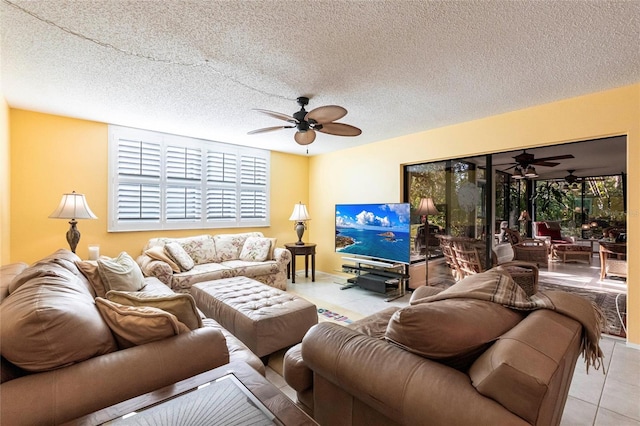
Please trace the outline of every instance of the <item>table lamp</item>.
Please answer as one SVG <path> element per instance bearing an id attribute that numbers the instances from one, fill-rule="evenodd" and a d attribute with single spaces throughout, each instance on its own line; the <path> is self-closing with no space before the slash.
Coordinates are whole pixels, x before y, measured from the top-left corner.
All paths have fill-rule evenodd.
<path id="1" fill-rule="evenodd" d="M 527 229 L 527 222 L 532 220 L 531 219 L 531 218 L 528 212 L 529 211 L 523 210 L 520 215 L 518 219 L 518 221 L 522 224 L 523 230 L 523 236 L 526 237 Z"/>
<path id="2" fill-rule="evenodd" d="M 419 206 L 416 211 L 419 216 L 425 216 L 424 232 L 425 258 L 425 285 L 428 285 L 428 257 L 429 253 L 428 242 L 429 231 L 428 220 L 428 216 L 431 215 L 440 214 L 435 205 L 432 198 L 422 198 Z"/>
<path id="3" fill-rule="evenodd" d="M 296 231 L 298 237 L 298 241 L 294 244 L 298 245 L 302 245 L 306 244 L 302 241 L 302 237 L 306 228 L 306 221 L 310 220 L 309 214 L 305 205 L 306 204 L 300 203 L 294 205 L 294 208 L 289 220 L 297 222 L 294 227 Z"/>
<path id="4" fill-rule="evenodd" d="M 71 193 L 64 193 L 58 207 L 48 218 L 67 219 L 72 219 L 69 221 L 70 227 L 66 234 L 66 238 L 72 252 L 75 252 L 78 243 L 81 235 L 76 226 L 77 222 L 76 219 L 97 219 L 97 217 L 90 209 L 85 198 L 84 194 L 79 194 L 74 191 Z"/>

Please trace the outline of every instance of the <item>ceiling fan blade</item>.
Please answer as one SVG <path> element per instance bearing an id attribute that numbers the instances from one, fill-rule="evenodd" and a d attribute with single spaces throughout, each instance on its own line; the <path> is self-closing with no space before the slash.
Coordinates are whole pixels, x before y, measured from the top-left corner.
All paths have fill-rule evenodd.
<path id="1" fill-rule="evenodd" d="M 322 127 L 315 130 L 328 134 L 336 135 L 341 136 L 358 136 L 363 132 L 358 128 L 347 124 L 339 123 L 327 123 L 322 125 Z"/>
<path id="2" fill-rule="evenodd" d="M 267 110 L 259 109 L 253 109 L 253 111 L 256 111 L 270 116 L 274 118 L 286 121 L 293 123 L 299 123 L 296 119 L 291 116 L 285 114 Z"/>
<path id="3" fill-rule="evenodd" d="M 338 120 L 343 117 L 347 114 L 347 110 L 341 106 L 331 105 L 316 108 L 307 113 L 305 117 L 307 121 L 311 119 L 318 123 L 323 124 Z"/>
<path id="4" fill-rule="evenodd" d="M 316 136 L 316 134 L 314 130 L 310 129 L 305 132 L 301 132 L 299 131 L 295 133 L 294 138 L 297 143 L 301 145 L 306 145 L 310 144 L 315 140 Z"/>
<path id="5" fill-rule="evenodd" d="M 550 167 L 554 167 L 560 164 L 561 163 L 542 161 L 537 160 L 532 163 L 533 165 Z"/>
<path id="6" fill-rule="evenodd" d="M 575 157 L 571 154 L 567 154 L 565 155 L 552 156 L 548 157 L 538 158 L 534 160 L 533 164 L 539 164 L 540 162 L 544 162 L 554 160 L 570 159 Z"/>
<path id="7" fill-rule="evenodd" d="M 296 126 L 273 126 L 275 127 L 270 127 L 253 130 L 248 132 L 247 134 L 249 135 L 274 131 L 289 128 L 293 128 Z"/>

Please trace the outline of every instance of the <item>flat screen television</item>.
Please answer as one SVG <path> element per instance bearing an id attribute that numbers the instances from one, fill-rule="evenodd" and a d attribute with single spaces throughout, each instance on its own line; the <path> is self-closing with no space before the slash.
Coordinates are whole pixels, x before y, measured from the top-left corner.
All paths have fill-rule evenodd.
<path id="1" fill-rule="evenodd" d="M 379 204 L 335 204 L 335 251 L 345 255 L 361 256 L 376 260 L 410 264 L 410 203 L 381 203 Z"/>

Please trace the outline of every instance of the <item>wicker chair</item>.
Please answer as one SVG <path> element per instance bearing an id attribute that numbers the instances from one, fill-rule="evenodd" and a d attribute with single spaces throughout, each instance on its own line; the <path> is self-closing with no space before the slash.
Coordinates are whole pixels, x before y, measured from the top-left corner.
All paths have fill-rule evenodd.
<path id="1" fill-rule="evenodd" d="M 628 269 L 626 257 L 626 244 L 601 242 L 599 244 L 599 252 L 601 265 L 600 280 L 604 279 L 608 275 L 626 278 Z"/>
<path id="2" fill-rule="evenodd" d="M 460 276 L 463 278 L 470 275 L 480 273 L 490 269 L 485 266 L 479 252 L 483 247 L 474 240 L 471 242 L 453 238 L 452 243 L 453 251 Z M 537 293 L 539 271 L 538 267 L 535 263 L 519 261 L 510 261 L 504 262 L 499 265 L 494 263 L 497 257 L 494 252 L 492 259 L 492 265 L 495 269 L 507 272 L 513 279 L 525 292 L 529 296 Z"/>
<path id="3" fill-rule="evenodd" d="M 514 260 L 536 263 L 538 267 L 544 266 L 548 266 L 549 256 L 549 245 L 543 239 L 523 239 L 518 232 L 510 229 L 504 229 L 506 240 L 512 244 L 514 252 Z"/>

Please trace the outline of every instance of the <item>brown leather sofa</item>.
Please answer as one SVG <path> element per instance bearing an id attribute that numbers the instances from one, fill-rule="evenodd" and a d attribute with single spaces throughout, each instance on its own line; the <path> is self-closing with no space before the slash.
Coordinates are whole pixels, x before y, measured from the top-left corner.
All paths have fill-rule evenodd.
<path id="1" fill-rule="evenodd" d="M 74 263 L 81 259 L 67 250 L 60 250 L 31 266 L 21 263 L 3 266 L 0 275 L 0 333 L 1 345 L 0 425 L 51 425 L 63 423 L 131 398 L 171 384 L 200 373 L 237 360 L 246 362 L 264 375 L 264 365 L 245 345 L 214 321 L 206 318 L 202 320 L 204 326 L 174 336 L 120 350 L 109 328 L 104 323 L 96 307 L 96 293 Z M 170 289 L 155 278 L 145 278 L 143 291 L 156 295 L 174 294 Z M 17 289 L 14 283 L 18 280 L 22 283 Z M 40 314 L 45 321 L 38 325 Z M 35 298 L 43 305 L 36 306 Z M 23 328 L 25 322 L 31 324 Z"/>
<path id="2" fill-rule="evenodd" d="M 311 329 L 300 344 L 291 348 L 285 355 L 284 376 L 288 384 L 296 390 L 299 403 L 322 425 L 546 425 L 556 425 L 560 423 L 575 365 L 581 350 L 581 323 L 555 311 L 544 309 L 536 310 L 528 314 L 503 312 L 504 307 L 491 302 L 476 305 L 467 300 L 458 300 L 437 310 L 430 324 L 411 322 L 412 315 L 406 319 L 415 336 L 430 334 L 437 343 L 428 357 L 415 349 L 426 342 L 414 342 L 414 351 L 389 341 L 389 334 L 397 334 L 397 325 L 392 323 L 405 308 L 392 307 L 347 326 L 327 322 L 321 323 Z M 445 352 L 444 347 L 457 342 L 464 346 L 465 332 L 478 333 L 460 325 L 459 320 L 467 309 L 471 311 L 483 310 L 490 315 L 485 322 L 476 318 L 473 312 L 471 321 L 482 322 L 481 333 L 493 323 L 501 327 L 508 323 L 505 330 L 496 329 L 498 336 L 470 353 L 457 357 Z M 422 287 L 413 292 L 412 301 L 421 298 L 434 291 L 429 287 Z M 499 313 L 500 321 L 490 319 Z M 455 317 L 448 319 L 453 309 Z"/>

